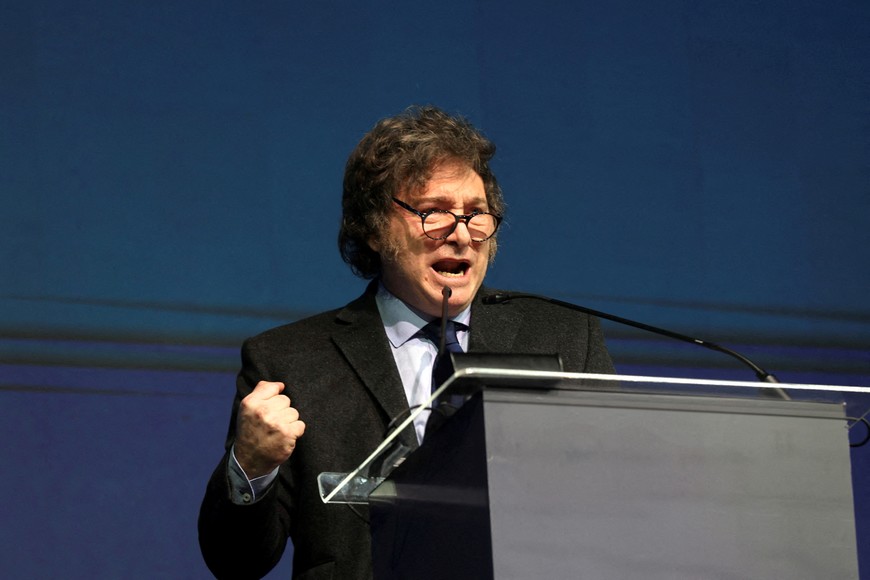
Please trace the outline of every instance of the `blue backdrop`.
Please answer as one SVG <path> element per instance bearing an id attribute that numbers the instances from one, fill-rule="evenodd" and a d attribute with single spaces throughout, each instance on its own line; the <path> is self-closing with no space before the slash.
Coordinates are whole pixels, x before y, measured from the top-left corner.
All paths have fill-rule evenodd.
<path id="1" fill-rule="evenodd" d="M 745 352 L 786 381 L 870 385 L 870 69 L 870 3 L 858 0 L 826 2 L 670 0 L 663 2 L 443 2 L 436 5 L 389 1 L 300 3 L 266 0 L 253 4 L 226 2 L 4 0 L 0 5 L 0 347 L 0 452 L 6 466 L 0 487 L 0 557 L 8 577 L 207 577 L 196 546 L 195 517 L 205 481 L 222 451 L 241 339 L 268 327 L 347 302 L 364 288 L 340 260 L 336 247 L 342 170 L 348 152 L 376 119 L 428 102 L 468 117 L 500 146 L 495 166 L 510 206 L 489 285 L 539 292 L 720 342 Z M 609 342 L 620 371 L 746 379 L 753 376 L 729 360 L 608 325 Z M 870 450 L 852 453 L 860 541 L 870 539 Z M 273 577 L 289 577 L 287 558 Z"/>

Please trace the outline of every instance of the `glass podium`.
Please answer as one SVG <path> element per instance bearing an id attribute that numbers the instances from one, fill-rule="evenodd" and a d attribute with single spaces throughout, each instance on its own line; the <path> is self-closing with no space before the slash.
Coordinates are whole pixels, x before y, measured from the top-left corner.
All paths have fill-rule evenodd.
<path id="1" fill-rule="evenodd" d="M 351 473 L 322 473 L 318 481 L 323 502 L 366 504 L 370 515 L 375 578 L 662 578 L 737 577 L 858 578 L 850 457 L 850 427 L 853 441 L 864 440 L 870 399 L 869 387 L 790 384 L 565 373 L 549 371 L 467 366 L 458 370 L 429 401 L 465 401 L 458 411 L 414 449 L 400 433 L 412 427 L 422 407 L 397 420 L 394 431 Z"/>

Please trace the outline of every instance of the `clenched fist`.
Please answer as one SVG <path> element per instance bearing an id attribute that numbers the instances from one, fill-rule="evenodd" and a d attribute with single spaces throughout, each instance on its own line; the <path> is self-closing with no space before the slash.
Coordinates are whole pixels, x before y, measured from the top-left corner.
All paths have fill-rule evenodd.
<path id="1" fill-rule="evenodd" d="M 288 459 L 293 452 L 298 438 L 302 436 L 305 430 L 305 423 L 300 420 L 297 410 L 292 407 L 289 397 L 282 394 L 285 384 L 278 382 L 260 381 L 251 393 L 241 401 L 237 419 L 237 431 L 234 451 L 236 458 L 248 477 L 252 479 L 269 473 Z"/>

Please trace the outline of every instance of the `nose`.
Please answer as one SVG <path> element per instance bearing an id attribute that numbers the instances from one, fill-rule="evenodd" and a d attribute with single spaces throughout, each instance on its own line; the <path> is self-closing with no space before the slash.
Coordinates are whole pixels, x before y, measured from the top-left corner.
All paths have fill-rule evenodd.
<path id="1" fill-rule="evenodd" d="M 445 239 L 447 242 L 456 244 L 462 246 L 468 246 L 471 242 L 471 236 L 467 224 L 465 220 L 459 220 L 451 234 Z"/>

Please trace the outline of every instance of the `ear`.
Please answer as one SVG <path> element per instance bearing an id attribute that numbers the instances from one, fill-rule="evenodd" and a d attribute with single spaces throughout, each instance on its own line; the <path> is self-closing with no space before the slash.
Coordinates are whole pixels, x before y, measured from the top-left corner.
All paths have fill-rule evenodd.
<path id="1" fill-rule="evenodd" d="M 371 236 L 366 242 L 369 248 L 376 253 L 380 253 L 381 245 L 380 240 L 375 236 Z"/>

